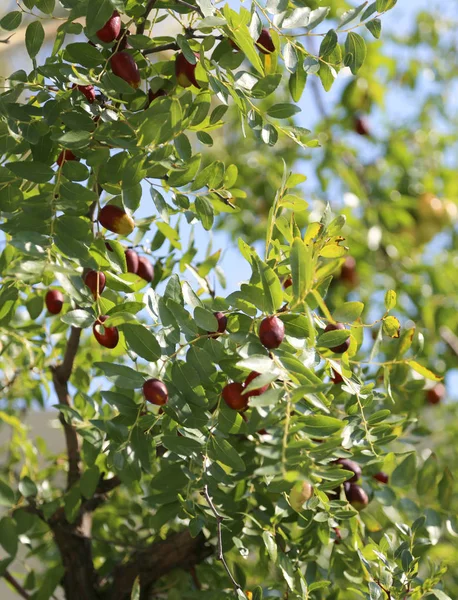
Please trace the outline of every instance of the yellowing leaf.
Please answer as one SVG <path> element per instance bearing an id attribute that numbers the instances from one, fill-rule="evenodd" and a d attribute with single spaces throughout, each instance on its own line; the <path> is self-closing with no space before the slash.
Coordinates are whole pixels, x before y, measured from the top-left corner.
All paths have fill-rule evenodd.
<path id="1" fill-rule="evenodd" d="M 396 317 L 392 316 L 387 316 L 383 321 L 383 333 L 388 336 L 392 338 L 399 338 L 400 334 L 400 330 L 401 326 L 399 321 Z"/>
<path id="2" fill-rule="evenodd" d="M 417 362 L 409 359 L 408 363 L 411 368 L 418 373 L 424 377 L 431 380 L 436 381 L 440 381 L 443 379 L 442 378 L 436 375 L 431 371 Z"/>

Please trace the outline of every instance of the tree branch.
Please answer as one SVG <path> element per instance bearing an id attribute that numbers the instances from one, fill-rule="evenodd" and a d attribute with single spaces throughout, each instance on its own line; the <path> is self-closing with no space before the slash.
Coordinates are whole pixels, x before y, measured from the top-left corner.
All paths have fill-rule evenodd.
<path id="1" fill-rule="evenodd" d="M 121 484 L 121 480 L 118 476 L 114 476 L 109 479 L 101 479 L 94 495 L 94 496 L 82 504 L 80 511 L 81 514 L 94 511 L 107 500 L 107 494 L 113 490 Z"/>
<path id="2" fill-rule="evenodd" d="M 222 527 L 223 517 L 219 513 L 216 508 L 211 497 L 210 497 L 207 484 L 206 486 L 205 484 L 203 493 L 208 504 L 216 519 L 217 523 L 217 559 L 220 560 L 230 579 L 233 585 L 235 592 L 242 589 L 235 579 L 225 559 L 223 551 L 222 540 Z"/>
<path id="3" fill-rule="evenodd" d="M 149 49 L 143 51 L 143 55 L 146 56 L 150 54 L 156 53 L 168 50 L 178 50 L 180 49 L 177 43 L 175 42 L 171 42 L 166 44 L 165 44 Z"/>
<path id="4" fill-rule="evenodd" d="M 188 530 L 179 532 L 170 534 L 166 539 L 153 543 L 149 548 L 135 552 L 129 562 L 119 565 L 114 572 L 112 584 L 105 597 L 108 600 L 128 600 L 136 578 L 140 577 L 141 594 L 146 594 L 157 580 L 176 568 L 188 570 L 212 554 L 212 548 L 206 545 L 206 539 L 202 533 L 193 539 Z"/>
<path id="5" fill-rule="evenodd" d="M 63 362 L 52 370 L 52 376 L 55 390 L 60 404 L 71 407 L 71 401 L 68 388 L 68 384 L 72 371 L 75 358 L 79 344 L 81 333 L 81 328 L 72 327 L 65 351 Z M 66 420 L 65 415 L 60 411 L 60 420 L 63 426 L 66 442 L 67 453 L 69 465 L 67 481 L 67 490 L 80 478 L 80 453 L 79 442 L 76 430 L 74 426 Z"/>
<path id="6" fill-rule="evenodd" d="M 149 0 L 148 4 L 146 6 L 145 11 L 143 15 L 143 19 L 144 19 L 137 27 L 137 34 L 143 34 L 145 30 L 146 21 L 147 21 L 149 14 L 153 8 L 156 2 L 156 0 Z"/>
<path id="7" fill-rule="evenodd" d="M 205 16 L 199 6 L 195 5 L 189 3 L 184 0 L 174 0 L 176 4 L 181 5 L 190 9 L 196 12 L 203 18 L 205 18 Z"/>
<path id="8" fill-rule="evenodd" d="M 30 594 L 29 594 L 10 573 L 9 571 L 5 571 L 3 575 L 3 577 L 16 591 L 22 598 L 27 599 L 31 598 Z"/>

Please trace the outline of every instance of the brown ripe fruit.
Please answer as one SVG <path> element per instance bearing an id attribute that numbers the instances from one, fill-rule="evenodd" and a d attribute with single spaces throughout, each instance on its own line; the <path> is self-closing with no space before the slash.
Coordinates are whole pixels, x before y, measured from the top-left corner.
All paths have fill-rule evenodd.
<path id="1" fill-rule="evenodd" d="M 341 354 L 348 350 L 350 343 L 350 338 L 349 338 L 337 346 L 330 348 L 331 351 L 338 354 Z M 325 329 L 324 332 L 339 330 L 344 330 L 345 326 L 341 323 L 329 323 Z"/>
<path id="2" fill-rule="evenodd" d="M 283 283 L 283 288 L 286 289 L 292 286 L 292 277 L 290 276 L 286 278 Z"/>
<path id="3" fill-rule="evenodd" d="M 135 224 L 131 216 L 126 213 L 123 209 L 115 205 L 106 205 L 100 210 L 98 218 L 100 224 L 108 230 L 121 235 L 128 235 L 133 231 Z"/>
<path id="4" fill-rule="evenodd" d="M 344 382 L 342 375 L 333 369 L 332 370 L 331 381 L 332 381 L 334 385 L 336 385 Z"/>
<path id="5" fill-rule="evenodd" d="M 275 47 L 272 38 L 268 29 L 262 29 L 261 33 L 256 43 L 260 52 L 264 54 L 269 54 L 275 52 Z"/>
<path id="6" fill-rule="evenodd" d="M 373 478 L 381 483 L 386 484 L 388 484 L 389 480 L 389 478 L 388 474 L 385 473 L 381 471 L 373 475 Z"/>
<path id="7" fill-rule="evenodd" d="M 344 468 L 343 469 L 353 472 L 355 474 L 347 481 L 351 482 L 355 482 L 361 478 L 362 472 L 360 466 L 356 462 L 346 458 L 340 458 L 335 462 Z"/>
<path id="8" fill-rule="evenodd" d="M 259 396 L 268 390 L 269 386 L 269 384 L 262 386 L 259 388 L 253 389 L 243 394 L 249 397 L 254 396 Z M 252 371 L 247 377 L 244 383 L 244 388 L 248 387 L 248 385 L 260 375 L 258 372 Z"/>
<path id="9" fill-rule="evenodd" d="M 366 493 L 363 488 L 358 485 L 354 483 L 349 483 L 348 485 L 344 486 L 345 490 L 345 494 L 348 501 L 353 507 L 359 511 L 365 508 L 369 504 L 369 499 Z"/>
<path id="10" fill-rule="evenodd" d="M 95 337 L 99 344 L 107 348 L 112 349 L 116 347 L 119 341 L 119 333 L 117 327 L 103 327 L 103 323 L 109 318 L 107 315 L 100 315 L 93 326 L 93 333 Z"/>
<path id="11" fill-rule="evenodd" d="M 356 260 L 351 256 L 347 256 L 342 266 L 339 278 L 341 282 L 348 286 L 353 288 L 357 286 L 359 282 L 359 278 L 356 269 Z"/>
<path id="12" fill-rule="evenodd" d="M 139 257 L 136 251 L 132 249 L 127 249 L 125 252 L 126 264 L 128 273 L 132 273 L 137 274 L 139 266 Z"/>
<path id="13" fill-rule="evenodd" d="M 183 53 L 179 53 L 176 57 L 175 64 L 175 72 L 178 84 L 185 88 L 189 87 L 193 85 L 198 88 L 200 87 L 195 77 L 195 72 L 197 64 L 193 64 L 189 62 L 185 57 Z"/>
<path id="14" fill-rule="evenodd" d="M 58 314 L 61 312 L 64 302 L 64 296 L 60 291 L 56 290 L 49 290 L 45 296 L 45 304 L 48 312 L 54 315 Z"/>
<path id="15" fill-rule="evenodd" d="M 114 53 L 110 59 L 111 66 L 113 73 L 131 85 L 135 89 L 139 87 L 141 80 L 140 73 L 137 64 L 132 56 L 124 51 Z"/>
<path id="16" fill-rule="evenodd" d="M 446 392 L 446 388 L 442 383 L 438 383 L 431 389 L 427 390 L 426 397 L 428 403 L 434 405 L 438 404 L 444 397 Z"/>
<path id="17" fill-rule="evenodd" d="M 148 106 L 156 99 L 159 97 L 167 96 L 167 92 L 163 89 L 162 88 L 154 92 L 150 89 L 148 92 Z"/>
<path id="18" fill-rule="evenodd" d="M 370 135 L 370 130 L 369 125 L 366 118 L 362 117 L 357 117 L 354 122 L 354 128 L 355 132 L 362 136 L 366 136 Z"/>
<path id="19" fill-rule="evenodd" d="M 245 410 L 248 406 L 248 397 L 243 395 L 244 386 L 240 383 L 235 382 L 226 385 L 222 391 L 222 396 L 227 405 L 231 408 L 235 410 Z"/>
<path id="20" fill-rule="evenodd" d="M 65 149 L 66 150 L 62 150 L 57 159 L 56 162 L 59 167 L 66 161 L 77 161 L 79 160 L 74 154 L 71 150 Z"/>
<path id="21" fill-rule="evenodd" d="M 166 385 L 158 379 L 154 378 L 146 381 L 143 385 L 143 393 L 146 400 L 151 403 L 157 405 L 161 406 L 167 403 L 168 399 L 168 391 Z"/>
<path id="22" fill-rule="evenodd" d="M 73 90 L 76 87 L 86 98 L 91 105 L 95 100 L 96 99 L 96 95 L 94 87 L 91 85 L 80 85 L 74 84 L 72 87 Z"/>
<path id="23" fill-rule="evenodd" d="M 110 18 L 101 29 L 96 32 L 96 35 L 100 41 L 107 43 L 114 41 L 119 35 L 121 31 L 121 19 L 119 13 L 115 10 Z"/>
<path id="24" fill-rule="evenodd" d="M 227 321 L 227 317 L 222 312 L 218 311 L 219 312 L 214 312 L 214 315 L 217 320 L 218 325 L 217 326 L 217 330 L 213 332 L 206 332 L 210 335 L 213 335 L 214 337 L 218 337 L 218 334 L 222 334 L 226 331 Z"/>
<path id="25" fill-rule="evenodd" d="M 285 332 L 285 327 L 283 322 L 276 316 L 271 316 L 263 319 L 260 325 L 259 336 L 261 342 L 267 349 L 274 349 L 280 346 L 284 338 Z"/>
<path id="26" fill-rule="evenodd" d="M 154 277 L 154 269 L 152 264 L 147 258 L 143 256 L 139 256 L 138 261 L 138 265 L 137 274 L 143 279 L 148 282 L 152 281 Z"/>
<path id="27" fill-rule="evenodd" d="M 105 287 L 106 283 L 106 277 L 104 273 L 93 270 L 89 270 L 84 279 L 85 284 L 89 287 L 95 299 L 102 293 Z"/>

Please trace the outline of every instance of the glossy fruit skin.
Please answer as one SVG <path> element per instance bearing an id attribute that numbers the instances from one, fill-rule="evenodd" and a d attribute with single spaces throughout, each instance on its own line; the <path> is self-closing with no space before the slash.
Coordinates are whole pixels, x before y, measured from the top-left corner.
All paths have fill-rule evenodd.
<path id="1" fill-rule="evenodd" d="M 148 282 L 152 281 L 154 277 L 154 268 L 150 261 L 144 256 L 139 256 L 138 261 L 138 265 L 137 274 L 143 279 Z"/>
<path id="2" fill-rule="evenodd" d="M 56 162 L 59 167 L 66 161 L 77 161 L 79 160 L 74 154 L 71 150 L 65 149 L 66 150 L 62 150 L 57 159 Z"/>
<path id="3" fill-rule="evenodd" d="M 344 380 L 343 379 L 342 375 L 333 369 L 330 371 L 332 371 L 331 380 L 334 385 L 337 385 L 343 383 Z"/>
<path id="4" fill-rule="evenodd" d="M 79 85 L 73 84 L 72 89 L 76 88 L 85 96 L 88 101 L 88 102 L 92 104 L 95 100 L 96 99 L 96 95 L 94 87 L 91 85 L 83 86 L 85 85 Z"/>
<path id="5" fill-rule="evenodd" d="M 438 404 L 444 398 L 446 391 L 445 387 L 442 383 L 438 383 L 431 389 L 427 390 L 426 397 L 428 403 L 432 405 Z"/>
<path id="6" fill-rule="evenodd" d="M 167 96 L 167 92 L 163 89 L 162 88 L 154 92 L 150 89 L 148 92 L 148 107 L 156 98 Z"/>
<path id="7" fill-rule="evenodd" d="M 217 320 L 218 323 L 217 330 L 213 332 L 206 332 L 210 335 L 214 335 L 214 337 L 218 337 L 218 334 L 222 334 L 226 331 L 227 321 L 227 317 L 222 312 L 218 311 L 219 312 L 214 312 L 214 315 Z"/>
<path id="8" fill-rule="evenodd" d="M 357 481 L 361 478 L 362 472 L 360 466 L 356 462 L 346 458 L 340 458 L 335 462 L 347 470 L 352 472 L 355 474 L 347 481 L 351 483 Z"/>
<path id="9" fill-rule="evenodd" d="M 99 329 L 100 325 L 104 323 L 108 319 L 108 315 L 100 315 L 93 326 L 93 333 L 95 337 L 99 344 L 107 348 L 112 349 L 116 347 L 119 341 L 119 330 L 115 327 L 105 327 L 103 332 Z"/>
<path id="10" fill-rule="evenodd" d="M 351 256 L 347 256 L 342 266 L 339 278 L 341 282 L 350 287 L 355 288 L 359 283 L 359 278 L 356 269 L 356 260 Z"/>
<path id="11" fill-rule="evenodd" d="M 354 126 L 355 132 L 362 136 L 366 136 L 370 135 L 370 131 L 368 122 L 367 122 L 366 118 L 362 117 L 358 117 L 355 119 Z"/>
<path id="12" fill-rule="evenodd" d="M 286 289 L 292 286 L 292 277 L 290 276 L 286 278 L 283 283 L 283 288 Z"/>
<path id="13" fill-rule="evenodd" d="M 345 492 L 346 497 L 348 501 L 355 509 L 360 510 L 366 507 L 369 503 L 369 499 L 366 493 L 363 488 L 358 485 L 354 483 L 348 483 L 348 485 L 344 486 Z"/>
<path id="14" fill-rule="evenodd" d="M 144 382 L 143 387 L 143 393 L 146 400 L 151 403 L 156 405 L 161 406 L 167 403 L 168 399 L 168 391 L 166 385 L 158 379 L 154 378 L 148 380 Z"/>
<path id="15" fill-rule="evenodd" d="M 265 392 L 269 389 L 269 384 L 262 386 L 259 388 L 253 389 L 245 393 L 248 397 L 255 396 L 259 396 Z M 258 372 L 252 371 L 247 377 L 244 383 L 244 388 L 245 388 L 256 378 L 260 375 Z"/>
<path id="16" fill-rule="evenodd" d="M 114 41 L 119 35 L 121 31 L 121 18 L 118 12 L 115 10 L 110 18 L 101 29 L 96 32 L 96 35 L 100 41 L 107 43 Z"/>
<path id="17" fill-rule="evenodd" d="M 225 386 L 222 391 L 222 395 L 223 399 L 229 407 L 235 410 L 245 410 L 248 406 L 248 397 L 243 394 L 244 387 L 242 383 L 234 382 Z"/>
<path id="18" fill-rule="evenodd" d="M 337 354 L 341 354 L 348 350 L 350 343 L 349 337 L 346 341 L 337 346 L 330 348 L 331 351 Z M 332 324 L 334 323 L 329 323 L 324 331 L 326 332 L 338 330 L 344 330 L 345 326 L 341 323 Z"/>
<path id="19" fill-rule="evenodd" d="M 373 478 L 381 483 L 386 484 L 388 484 L 389 480 L 389 478 L 388 474 L 385 473 L 381 471 L 373 475 Z"/>
<path id="20" fill-rule="evenodd" d="M 260 325 L 259 336 L 261 343 L 268 349 L 273 349 L 278 348 L 284 339 L 285 331 L 284 323 L 276 316 L 271 316 L 263 319 Z"/>
<path id="21" fill-rule="evenodd" d="M 258 48 L 261 53 L 265 54 L 269 54 L 275 52 L 275 47 L 272 38 L 268 29 L 262 29 L 261 33 L 256 43 Z"/>
<path id="22" fill-rule="evenodd" d="M 108 230 L 121 235 L 128 235 L 133 231 L 135 224 L 132 218 L 121 208 L 115 205 L 106 205 L 100 210 L 98 218 L 100 224 Z"/>
<path id="23" fill-rule="evenodd" d="M 126 264 L 128 273 L 132 273 L 137 274 L 139 266 L 139 257 L 136 251 L 132 249 L 127 249 L 125 252 Z"/>
<path id="24" fill-rule="evenodd" d="M 64 302 L 64 296 L 60 291 L 56 290 L 49 290 L 45 296 L 45 304 L 47 309 L 49 313 L 55 315 L 60 313 L 62 309 Z"/>
<path id="25" fill-rule="evenodd" d="M 141 80 L 140 72 L 134 58 L 128 53 L 123 50 L 112 55 L 110 59 L 111 66 L 113 73 L 128 83 L 134 88 L 138 88 L 140 84 Z"/>
<path id="26" fill-rule="evenodd" d="M 84 279 L 85 284 L 89 287 L 95 299 L 102 294 L 106 284 L 106 277 L 104 273 L 93 270 L 90 270 L 86 275 Z"/>
<path id="27" fill-rule="evenodd" d="M 198 88 L 200 87 L 195 77 L 195 72 L 197 64 L 193 64 L 189 62 L 185 57 L 183 53 L 179 53 L 176 57 L 175 64 L 175 72 L 178 84 L 185 88 L 189 87 L 193 85 Z"/>

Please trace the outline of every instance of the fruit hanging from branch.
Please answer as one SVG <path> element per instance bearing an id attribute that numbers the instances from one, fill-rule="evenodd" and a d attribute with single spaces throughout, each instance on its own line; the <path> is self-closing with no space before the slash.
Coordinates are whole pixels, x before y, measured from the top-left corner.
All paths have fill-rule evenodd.
<path id="1" fill-rule="evenodd" d="M 269 30 L 264 28 L 261 32 L 257 40 L 256 44 L 260 52 L 264 54 L 270 54 L 275 52 L 275 46 L 270 33 Z"/>
<path id="2" fill-rule="evenodd" d="M 69 161 L 77 161 L 79 160 L 71 150 L 65 149 L 63 150 L 62 150 L 58 157 L 56 161 L 57 165 L 60 167 L 62 166 L 64 162 Z"/>
<path id="3" fill-rule="evenodd" d="M 119 341 L 119 330 L 115 327 L 106 327 L 103 325 L 109 317 L 106 315 L 100 315 L 96 321 L 93 326 L 93 332 L 94 336 L 99 344 L 105 347 L 110 349 L 114 349 L 117 345 Z"/>
<path id="4" fill-rule="evenodd" d="M 283 322 L 276 316 L 270 316 L 263 319 L 260 325 L 259 336 L 261 343 L 268 349 L 274 349 L 280 346 L 284 338 L 285 332 L 285 327 Z"/>
<path id="5" fill-rule="evenodd" d="M 85 96 L 89 103 L 91 103 L 91 104 L 95 101 L 96 97 L 95 88 L 91 85 L 81 85 L 73 84 L 72 89 L 76 88 Z"/>
<path id="6" fill-rule="evenodd" d="M 93 270 L 91 270 L 84 276 L 84 281 L 86 285 L 92 293 L 95 299 L 102 294 L 106 284 L 106 277 L 104 273 Z"/>
<path id="7" fill-rule="evenodd" d="M 139 87 L 141 80 L 140 72 L 137 64 L 131 54 L 125 51 L 121 51 L 112 55 L 110 62 L 113 73 L 125 81 L 135 89 Z"/>
<path id="8" fill-rule="evenodd" d="M 195 72 L 197 63 L 193 64 L 189 62 L 186 58 L 183 53 L 179 53 L 176 57 L 175 62 L 175 72 L 178 84 L 185 88 L 189 87 L 193 85 L 198 88 L 200 87 L 195 77 Z"/>
<path id="9" fill-rule="evenodd" d="M 233 382 L 225 386 L 222 391 L 222 396 L 227 405 L 231 408 L 235 410 L 243 410 L 247 408 L 249 399 L 246 395 L 243 394 L 244 388 L 243 384 L 237 382 Z"/>
<path id="10" fill-rule="evenodd" d="M 115 10 L 110 18 L 101 29 L 99 29 L 96 33 L 97 38 L 101 41 L 105 43 L 110 43 L 116 39 L 119 35 L 121 31 L 122 22 L 119 13 Z"/>
<path id="11" fill-rule="evenodd" d="M 249 397 L 259 396 L 264 393 L 269 389 L 269 383 L 258 388 L 253 389 L 244 393 Z M 250 383 L 260 376 L 259 372 L 252 371 L 247 377 L 244 383 L 244 387 L 247 388 Z"/>
<path id="12" fill-rule="evenodd" d="M 151 403 L 156 405 L 161 406 L 167 403 L 168 399 L 168 391 L 166 385 L 160 380 L 156 378 L 152 378 L 144 382 L 143 387 L 143 393 L 146 400 Z"/>
<path id="13" fill-rule="evenodd" d="M 122 208 L 112 204 L 107 204 L 100 210 L 98 218 L 100 224 L 109 231 L 122 235 L 129 235 L 134 230 L 135 224 L 131 216 L 126 213 Z"/>
<path id="14" fill-rule="evenodd" d="M 347 351 L 350 345 L 350 338 L 347 338 L 345 341 L 338 345 L 329 349 L 336 354 L 341 354 Z M 324 332 L 328 332 L 338 330 L 344 330 L 345 326 L 341 323 L 329 323 L 325 328 Z"/>
<path id="15" fill-rule="evenodd" d="M 60 313 L 62 309 L 64 302 L 64 297 L 62 293 L 58 290 L 49 290 L 45 296 L 45 304 L 47 309 L 50 314 L 56 315 Z"/>
<path id="16" fill-rule="evenodd" d="M 125 252 L 127 271 L 131 273 L 137 274 L 139 266 L 139 256 L 135 250 L 131 249 L 127 249 Z"/>
<path id="17" fill-rule="evenodd" d="M 143 279 L 148 282 L 152 281 L 154 277 L 154 268 L 150 261 L 144 256 L 138 256 L 138 267 L 136 273 Z"/>
<path id="18" fill-rule="evenodd" d="M 227 317 L 222 312 L 218 311 L 219 312 L 214 312 L 214 315 L 217 320 L 218 325 L 217 326 L 217 330 L 212 332 L 206 332 L 210 335 L 213 335 L 213 337 L 218 337 L 218 335 L 223 333 L 226 331 L 227 321 Z"/>

